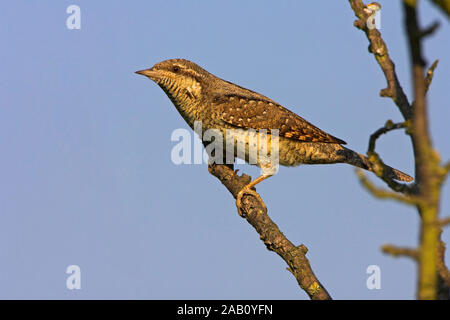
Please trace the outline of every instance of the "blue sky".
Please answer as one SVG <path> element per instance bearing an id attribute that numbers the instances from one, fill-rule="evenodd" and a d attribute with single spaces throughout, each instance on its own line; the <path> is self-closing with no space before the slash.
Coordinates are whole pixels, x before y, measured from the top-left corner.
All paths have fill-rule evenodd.
<path id="1" fill-rule="evenodd" d="M 232 196 L 207 170 L 206 165 L 174 165 L 169 156 L 175 143 L 170 138 L 174 129 L 188 128 L 162 90 L 150 81 L 133 73 L 168 58 L 184 58 L 194 61 L 217 76 L 266 95 L 330 133 L 348 142 L 350 148 L 365 153 L 369 135 L 388 120 L 401 121 L 401 116 L 391 100 L 377 96 L 386 83 L 381 71 L 367 50 L 368 44 L 364 34 L 353 27 L 354 16 L 347 1 L 308 2 L 294 1 L 27 1 L 7 2 L 0 13 L 0 37 L 4 43 L 0 52 L 0 180 L 0 298 L 53 299 L 175 299 L 307 299 L 279 256 L 268 251 L 250 225 L 238 216 Z M 352 167 L 345 165 L 282 167 L 278 174 L 257 187 L 268 207 L 270 216 L 291 241 L 309 247 L 308 257 L 316 274 L 335 299 L 414 299 L 417 268 L 412 261 L 382 255 L 380 245 L 387 243 L 415 247 L 418 239 L 418 217 L 414 209 L 394 202 L 376 200 L 360 187 Z M 425 54 L 430 64 L 435 57 L 441 59 L 429 95 L 432 138 L 443 159 L 450 159 L 449 129 L 450 109 L 449 73 L 450 61 L 449 25 L 435 8 L 425 2 L 421 9 L 421 25 L 440 19 L 443 23 L 438 33 L 425 41 Z M 406 93 L 411 97 L 409 59 L 403 29 L 400 1 L 379 1 L 382 5 L 381 30 Z M 412 152 L 408 138 L 400 131 L 381 138 L 376 147 L 385 162 L 408 173 L 413 174 Z M 66 29 L 66 8 L 73 3 L 81 7 L 81 30 Z M 377 264 L 381 270 L 381 290 L 366 289 L 366 267 Z M 67 266 L 78 265 L 81 269 L 81 290 L 66 289 Z M 442 213 L 450 214 L 450 194 L 448 184 L 443 188 Z M 256 177 L 258 168 L 241 165 L 240 170 Z M 444 240 L 449 243 L 450 233 L 445 231 Z"/>

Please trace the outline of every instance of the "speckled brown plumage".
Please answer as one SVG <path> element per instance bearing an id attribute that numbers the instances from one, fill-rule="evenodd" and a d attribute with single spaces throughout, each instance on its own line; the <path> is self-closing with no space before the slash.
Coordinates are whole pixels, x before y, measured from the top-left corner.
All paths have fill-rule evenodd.
<path id="1" fill-rule="evenodd" d="M 231 125 L 242 128 L 261 129 L 268 129 L 268 134 L 273 129 L 278 129 L 280 136 L 294 140 L 298 140 L 304 142 L 317 142 L 345 144 L 345 141 L 337 138 L 321 130 L 294 113 L 280 105 L 268 99 L 260 99 L 232 94 L 221 96 L 215 96 L 213 100 L 220 114 L 220 119 L 225 122 Z"/>
<path id="2" fill-rule="evenodd" d="M 342 146 L 345 142 L 325 132 L 276 102 L 260 94 L 219 78 L 208 72 L 194 63 L 183 59 L 171 59 L 159 63 L 149 69 L 136 72 L 148 77 L 159 85 L 168 96 L 187 123 L 192 129 L 195 121 L 201 121 L 203 133 L 209 129 L 218 129 L 224 133 L 229 129 L 239 129 L 244 132 L 254 130 L 258 134 L 263 129 L 268 133 L 276 129 L 279 134 L 279 165 L 294 166 L 301 164 L 316 164 L 347 163 L 373 172 L 372 166 L 366 157 Z M 412 181 L 411 177 L 395 169 L 388 167 L 388 175 L 395 179 L 403 181 Z M 274 173 L 266 163 L 256 162 L 263 170 L 262 176 L 249 186 L 250 187 Z M 244 139 L 242 135 L 236 139 Z M 247 147 L 249 143 L 246 139 Z"/>

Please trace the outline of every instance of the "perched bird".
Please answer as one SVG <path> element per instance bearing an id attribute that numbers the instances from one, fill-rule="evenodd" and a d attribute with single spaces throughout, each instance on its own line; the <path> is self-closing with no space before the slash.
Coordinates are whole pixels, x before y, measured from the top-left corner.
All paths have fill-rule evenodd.
<path id="1" fill-rule="evenodd" d="M 135 72 L 149 78 L 158 84 L 168 96 L 188 125 L 193 129 L 195 121 L 202 121 L 202 133 L 209 129 L 217 129 L 225 135 L 227 130 L 240 130 L 241 133 L 234 136 L 233 143 L 230 150 L 226 150 L 227 155 L 231 152 L 233 157 L 241 158 L 260 167 L 262 172 L 260 176 L 243 188 L 237 196 L 236 203 L 239 209 L 241 205 L 241 198 L 246 193 L 255 193 L 250 189 L 260 182 L 274 174 L 279 164 L 285 166 L 296 166 L 302 164 L 322 164 L 347 163 L 371 171 L 375 170 L 366 157 L 343 146 L 346 142 L 323 131 L 278 103 L 258 93 L 221 79 L 208 72 L 193 62 L 183 59 L 172 59 L 160 62 L 148 69 Z M 256 135 L 259 139 L 257 145 L 258 151 L 267 142 L 266 148 L 273 150 L 268 145 L 273 145 L 272 132 L 278 132 L 277 145 L 277 156 L 275 162 L 270 151 L 265 156 L 253 158 L 250 151 L 251 147 L 251 135 Z M 387 174 L 390 178 L 408 182 L 413 180 L 410 176 L 390 167 L 386 167 Z M 244 152 L 238 152 L 238 144 L 244 145 Z M 222 147 L 226 149 L 225 142 Z"/>

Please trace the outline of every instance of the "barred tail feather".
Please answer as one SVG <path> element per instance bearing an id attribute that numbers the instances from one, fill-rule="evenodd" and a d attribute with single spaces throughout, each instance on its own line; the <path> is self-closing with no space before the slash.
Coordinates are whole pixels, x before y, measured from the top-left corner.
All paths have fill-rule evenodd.
<path id="1" fill-rule="evenodd" d="M 410 176 L 407 174 L 403 173 L 403 172 L 389 166 L 386 166 L 388 176 L 396 180 L 404 182 L 412 182 L 414 179 Z"/>

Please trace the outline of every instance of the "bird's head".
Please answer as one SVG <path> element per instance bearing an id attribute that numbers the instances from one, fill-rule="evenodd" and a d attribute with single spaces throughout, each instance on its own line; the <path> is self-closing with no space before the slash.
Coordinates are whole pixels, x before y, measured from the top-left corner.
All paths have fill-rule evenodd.
<path id="1" fill-rule="evenodd" d="M 197 101 L 201 98 L 203 87 L 207 79 L 210 75 L 207 71 L 190 61 L 182 59 L 170 59 L 158 63 L 148 69 L 137 71 L 136 73 L 147 77 L 157 83 L 165 92 L 176 106 L 182 106 L 187 103 L 191 103 Z"/>

